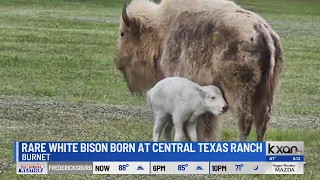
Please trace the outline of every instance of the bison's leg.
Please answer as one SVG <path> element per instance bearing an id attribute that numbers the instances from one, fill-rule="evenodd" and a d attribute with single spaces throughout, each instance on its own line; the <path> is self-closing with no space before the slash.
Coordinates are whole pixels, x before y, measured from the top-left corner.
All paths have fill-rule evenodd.
<path id="1" fill-rule="evenodd" d="M 213 115 L 206 113 L 206 114 L 199 116 L 196 121 L 197 123 L 197 135 L 198 141 L 220 141 L 221 137 L 221 136 L 223 121 L 222 122 L 223 117 L 214 117 Z"/>
<path id="2" fill-rule="evenodd" d="M 252 115 L 246 112 L 242 112 L 242 113 L 239 118 L 238 125 L 238 141 L 247 141 L 247 137 L 248 137 L 251 131 L 251 127 L 253 122 L 253 118 L 254 118 Z"/>
<path id="3" fill-rule="evenodd" d="M 252 95 L 250 94 L 244 94 L 241 99 L 241 104 L 239 108 L 238 106 L 238 117 L 239 115 L 238 124 L 238 141 L 247 141 L 247 137 L 249 136 L 254 118 L 251 111 Z"/>
<path id="4" fill-rule="evenodd" d="M 256 136 L 257 141 L 264 141 L 264 137 L 267 127 L 267 125 L 270 119 L 271 114 L 270 113 L 268 109 L 269 108 L 268 106 L 264 104 L 259 104 L 261 105 L 255 106 L 255 108 L 253 110 L 255 118 Z"/>
<path id="5" fill-rule="evenodd" d="M 267 125 L 271 117 L 271 107 L 270 107 L 274 99 L 269 97 L 274 95 L 274 93 L 266 90 L 271 87 L 268 87 L 268 82 L 264 76 L 263 78 L 257 89 L 253 100 L 252 111 L 254 117 L 256 132 L 256 140 L 259 141 L 264 141 L 264 138 L 267 127 Z"/>
<path id="6" fill-rule="evenodd" d="M 153 130 L 153 140 L 154 142 L 158 142 L 159 140 L 159 138 L 163 129 L 165 125 L 168 121 L 168 117 L 167 114 L 162 113 L 158 113 L 160 114 L 155 115 L 155 118 Z"/>
<path id="7" fill-rule="evenodd" d="M 270 114 L 268 112 L 264 111 L 262 120 L 258 121 L 256 121 L 256 124 L 255 122 L 257 129 L 256 127 L 257 141 L 264 141 L 264 137 L 266 130 L 267 126 L 266 128 L 268 122 L 270 119 Z"/>

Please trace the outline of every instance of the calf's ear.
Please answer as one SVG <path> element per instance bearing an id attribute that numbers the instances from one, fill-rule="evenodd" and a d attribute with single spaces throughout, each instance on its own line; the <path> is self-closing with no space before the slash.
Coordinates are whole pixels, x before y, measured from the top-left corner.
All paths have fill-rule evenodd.
<path id="1" fill-rule="evenodd" d="M 140 24 L 137 19 L 133 17 L 131 18 L 128 16 L 127 11 L 127 7 L 126 3 L 125 3 L 122 9 L 122 17 L 123 21 L 127 28 L 131 30 L 132 35 L 136 36 L 140 36 L 141 31 L 141 27 Z"/>
<path id="2" fill-rule="evenodd" d="M 202 98 L 205 98 L 206 96 L 206 92 L 204 91 L 205 90 L 200 87 L 196 87 L 197 90 L 200 94 Z"/>

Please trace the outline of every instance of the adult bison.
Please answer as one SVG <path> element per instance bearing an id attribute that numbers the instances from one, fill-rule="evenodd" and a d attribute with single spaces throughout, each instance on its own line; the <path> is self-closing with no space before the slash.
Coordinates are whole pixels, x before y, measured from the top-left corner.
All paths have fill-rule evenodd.
<path id="1" fill-rule="evenodd" d="M 232 113 L 238 118 L 238 140 L 245 141 L 250 133 L 253 121 L 256 127 L 257 141 L 263 141 L 267 124 L 270 118 L 273 105 L 275 92 L 279 84 L 279 80 L 284 64 L 284 56 L 278 35 L 262 17 L 237 5 L 233 2 L 221 0 L 164 0 L 159 4 L 146 0 L 133 0 L 128 7 L 123 7 L 117 42 L 115 62 L 117 68 L 123 73 L 130 91 L 143 94 L 162 78 L 170 76 L 183 76 L 201 85 L 217 85 L 222 91 Z M 217 120 L 210 113 L 199 118 L 197 128 L 199 141 L 209 141 L 220 140 L 221 120 Z"/>

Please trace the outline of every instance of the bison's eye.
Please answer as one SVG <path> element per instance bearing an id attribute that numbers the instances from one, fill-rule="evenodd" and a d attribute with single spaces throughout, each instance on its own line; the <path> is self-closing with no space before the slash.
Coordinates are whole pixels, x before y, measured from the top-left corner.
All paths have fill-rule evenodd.
<path id="1" fill-rule="evenodd" d="M 124 33 L 122 31 L 120 35 L 121 35 L 122 38 L 124 35 Z"/>

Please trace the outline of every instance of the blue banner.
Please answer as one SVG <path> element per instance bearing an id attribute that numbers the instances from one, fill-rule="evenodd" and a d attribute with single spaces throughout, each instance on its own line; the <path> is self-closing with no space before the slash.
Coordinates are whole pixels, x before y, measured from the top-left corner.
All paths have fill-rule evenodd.
<path id="1" fill-rule="evenodd" d="M 15 155 L 18 155 L 14 159 L 21 162 L 74 162 L 83 162 L 87 161 L 91 162 L 102 161 L 147 161 L 185 161 L 231 161 L 235 162 L 246 161 L 266 161 L 266 142 L 169 142 L 102 142 L 16 142 L 15 147 Z"/>

